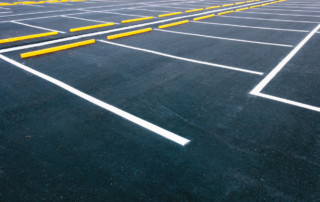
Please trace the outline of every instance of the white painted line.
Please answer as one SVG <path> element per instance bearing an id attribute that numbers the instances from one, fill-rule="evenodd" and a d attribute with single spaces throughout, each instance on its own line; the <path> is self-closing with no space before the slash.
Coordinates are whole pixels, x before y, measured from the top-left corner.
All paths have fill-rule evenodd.
<path id="1" fill-rule="evenodd" d="M 257 14 L 270 15 L 274 15 L 289 16 L 298 16 L 313 17 L 320 17 L 319 15 L 311 15 L 295 14 L 291 14 L 275 13 L 269 13 L 255 12 L 243 11 L 239 13 L 248 13 Z"/>
<path id="2" fill-rule="evenodd" d="M 222 16 L 216 16 L 218 17 L 229 18 L 233 18 L 248 19 L 257 20 L 270 21 L 283 22 L 287 22 L 302 23 L 312 23 L 317 24 L 320 22 L 312 21 L 304 21 L 288 20 L 277 19 L 265 18 L 261 18 L 245 17 L 230 16 L 224 15 L 220 15 Z"/>
<path id="3" fill-rule="evenodd" d="M 153 30 L 164 32 L 179 34 L 184 35 L 194 36 L 208 38 L 224 40 L 234 41 L 248 43 L 259 44 L 263 45 L 267 45 L 283 47 L 293 47 L 293 45 L 281 44 L 274 43 L 262 42 L 256 41 L 244 40 L 231 38 L 221 37 L 205 35 L 191 33 L 181 32 L 167 30 L 161 29 L 155 29 Z"/>
<path id="4" fill-rule="evenodd" d="M 133 16 L 134 16 L 137 17 L 135 16 L 140 17 L 148 17 L 144 15 L 139 15 L 129 14 L 121 13 L 106 11 L 90 11 L 93 12 L 104 13 L 108 13 L 118 15 Z M 86 10 L 82 9 L 85 11 L 89 11 L 90 10 Z"/>
<path id="5" fill-rule="evenodd" d="M 295 9 L 296 8 L 301 9 L 305 9 L 306 12 L 309 12 L 307 11 L 314 9 L 318 9 L 314 7 L 305 7 L 297 6 L 299 7 L 295 6 L 268 6 L 271 8 L 291 8 Z"/>
<path id="6" fill-rule="evenodd" d="M 12 13 L 12 11 L 7 11 L 9 12 L 0 12 L 0 14 L 8 13 Z"/>
<path id="7" fill-rule="evenodd" d="M 261 82 L 249 93 L 255 95 L 256 95 L 261 92 L 264 87 L 276 76 L 279 72 L 295 55 L 309 40 L 320 28 L 320 24 L 310 32 L 294 49 L 277 65 Z"/>
<path id="8" fill-rule="evenodd" d="M 61 17 L 69 18 L 72 19 L 76 19 L 86 21 L 95 22 L 104 23 L 108 23 L 110 22 L 103 21 L 93 20 L 84 18 L 74 17 L 66 15 L 61 15 Z M 113 23 L 116 24 L 120 24 L 118 23 Z"/>
<path id="9" fill-rule="evenodd" d="M 232 24 L 216 23 L 201 21 L 191 21 L 189 22 L 204 24 L 209 24 L 223 26 L 242 27 L 241 28 L 259 29 L 269 30 L 280 31 L 297 32 L 309 32 L 308 30 L 304 30 L 288 29 L 276 28 L 264 27 L 250 26 L 240 25 Z"/>
<path id="10" fill-rule="evenodd" d="M 181 57 L 164 53 L 156 51 L 146 49 L 130 46 L 112 42 L 103 40 L 97 40 L 97 41 L 108 44 L 117 46 L 131 49 L 145 52 L 158 55 L 175 59 L 190 62 L 205 65 L 215 67 L 231 70 L 243 72 L 253 74 L 259 75 L 263 75 L 263 73 L 246 69 L 228 66 L 219 64 L 202 61 L 198 60 Z"/>
<path id="11" fill-rule="evenodd" d="M 51 5 L 57 4 L 55 5 L 75 5 L 73 4 L 67 3 L 61 2 L 63 3 L 47 3 Z"/>
<path id="12" fill-rule="evenodd" d="M 103 31 L 92 32 L 92 33 L 78 35 L 50 41 L 32 44 L 28 45 L 24 45 L 10 48 L 0 49 L 0 53 L 10 52 L 13 51 L 25 49 L 42 46 L 56 43 L 68 41 L 78 39 L 89 37 L 111 33 L 121 31 L 142 27 L 159 24 L 173 21 L 181 19 L 191 18 L 192 17 L 201 16 L 206 14 L 210 14 L 227 10 L 230 10 L 232 8 L 230 8 L 225 8 L 221 9 L 210 11 L 199 13 L 177 17 L 170 18 L 161 20 L 143 23 L 114 29 Z M 257 2 L 259 3 L 248 4 L 245 6 L 255 5 L 263 2 Z M 231 7 L 234 9 L 244 7 L 242 6 Z M 267 1 L 264 2 L 266 2 L 273 1 L 271 0 Z"/>
<path id="13" fill-rule="evenodd" d="M 305 12 L 307 11 L 301 10 L 296 10 L 282 9 L 277 9 L 267 8 L 263 7 L 265 8 L 259 8 L 259 10 L 273 10 L 288 11 L 301 12 Z M 320 11 L 309 11 L 306 13 L 315 12 L 320 12 Z"/>
<path id="14" fill-rule="evenodd" d="M 8 10 L 12 10 L 10 8 L 6 8 L 0 7 L 0 9 Z"/>
<path id="15" fill-rule="evenodd" d="M 179 7 L 168 6 L 160 5 L 157 5 L 153 6 L 150 7 L 156 7 L 154 6 L 158 7 L 169 8 L 179 9 L 184 10 L 188 9 L 189 10 L 195 9 L 195 7 L 184 7 L 186 6 L 181 7 L 183 6 Z"/>
<path id="16" fill-rule="evenodd" d="M 13 65 L 28 72 L 49 82 L 75 95 L 85 100 L 102 108 L 127 120 L 155 133 L 176 143 L 184 146 L 191 141 L 171 132 L 153 124 L 140 118 L 122 110 L 118 108 L 100 100 L 89 95 L 77 89 L 73 88 L 73 87 L 54 78 L 33 69 L 27 66 L 17 62 L 5 56 L 1 55 L 0 54 L 0 58 Z"/>
<path id="17" fill-rule="evenodd" d="M 146 11 L 157 12 L 161 12 L 159 13 L 164 12 L 173 12 L 171 11 L 157 10 L 146 9 L 136 8 L 127 8 L 130 10 L 139 10 Z"/>
<path id="18" fill-rule="evenodd" d="M 299 102 L 294 101 L 282 98 L 270 95 L 269 95 L 262 93 L 256 93 L 258 94 L 254 94 L 254 95 L 268 99 L 284 103 L 306 109 L 318 112 L 320 112 L 320 107 L 318 107 L 306 104 Z"/>
<path id="19" fill-rule="evenodd" d="M 32 25 L 19 22 L 15 21 L 10 21 L 13 23 L 22 25 L 30 27 L 39 29 L 49 31 L 62 33 L 66 33 L 66 32 L 55 30 L 54 29 L 50 29 L 42 27 Z"/>
<path id="20" fill-rule="evenodd" d="M 46 6 L 34 5 L 25 4 L 21 4 L 19 5 L 25 6 L 38 7 L 44 7 Z"/>

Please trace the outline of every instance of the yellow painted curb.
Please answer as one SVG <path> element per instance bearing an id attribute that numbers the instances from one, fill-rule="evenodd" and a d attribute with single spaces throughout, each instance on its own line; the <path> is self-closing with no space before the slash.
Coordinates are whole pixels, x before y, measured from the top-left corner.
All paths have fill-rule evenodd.
<path id="1" fill-rule="evenodd" d="M 182 12 L 173 12 L 175 13 L 161 14 L 157 16 L 159 17 L 164 17 L 176 15 L 182 14 Z"/>
<path id="2" fill-rule="evenodd" d="M 235 5 L 245 4 L 245 2 L 237 2 L 239 3 L 235 3 Z"/>
<path id="3" fill-rule="evenodd" d="M 216 14 L 218 15 L 222 15 L 234 12 L 233 10 L 229 11 L 223 12 Z"/>
<path id="4" fill-rule="evenodd" d="M 143 33 L 152 31 L 152 28 L 145 28 L 147 29 L 143 29 L 127 32 L 118 34 L 107 36 L 107 39 L 110 40 L 124 37 L 134 35 Z"/>
<path id="5" fill-rule="evenodd" d="M 56 35 L 59 33 L 57 32 L 48 32 L 46 33 L 37 34 L 31 35 L 23 36 L 11 38 L 6 39 L 2 39 L 0 40 L 0 44 L 12 42 L 24 40 L 43 37 L 54 35 Z"/>
<path id="6" fill-rule="evenodd" d="M 141 21 L 146 20 L 153 19 L 153 16 L 149 16 L 151 17 L 147 17 L 134 19 L 124 20 L 120 22 L 122 23 L 127 23 Z"/>
<path id="7" fill-rule="evenodd" d="M 213 15 L 209 15 L 198 17 L 193 19 L 193 21 L 196 21 L 204 19 L 210 18 L 215 16 L 215 14 L 211 14 Z"/>
<path id="8" fill-rule="evenodd" d="M 0 3 L 0 6 L 10 6 L 15 4 L 5 3 Z"/>
<path id="9" fill-rule="evenodd" d="M 245 8 L 237 9 L 236 8 L 237 13 L 239 11 L 248 10 L 250 8 L 246 7 Z"/>
<path id="10" fill-rule="evenodd" d="M 259 5 L 255 5 L 257 6 L 250 6 L 250 8 L 257 8 L 261 6 Z"/>
<path id="11" fill-rule="evenodd" d="M 214 6 L 210 7 L 206 7 L 205 9 L 211 9 L 220 8 L 222 6 Z"/>
<path id="12" fill-rule="evenodd" d="M 226 4 L 222 5 L 222 7 L 226 7 L 234 5 L 235 4 Z"/>
<path id="13" fill-rule="evenodd" d="M 253 0 L 249 0 L 251 1 L 246 1 L 246 3 L 250 3 L 255 1 Z"/>
<path id="14" fill-rule="evenodd" d="M 89 26 L 84 27 L 74 28 L 70 29 L 70 32 L 74 32 L 86 30 L 91 29 L 105 27 L 114 25 L 114 23 L 104 23 L 106 24 L 101 24 Z"/>
<path id="15" fill-rule="evenodd" d="M 59 51 L 73 48 L 77 47 L 92 44 L 96 42 L 94 41 L 96 40 L 92 39 L 90 40 L 89 40 L 73 43 L 60 46 L 58 46 L 50 48 L 40 50 L 36 51 L 29 52 L 20 54 L 21 58 L 27 58 L 36 56 L 45 54 Z"/>
<path id="16" fill-rule="evenodd" d="M 202 11 L 203 9 L 204 8 L 201 8 L 197 9 L 187 10 L 184 12 L 188 13 L 193 12 Z"/>
<path id="17" fill-rule="evenodd" d="M 162 29 L 170 27 L 179 25 L 184 24 L 189 22 L 189 20 L 182 20 L 184 21 L 180 21 L 168 24 L 158 26 L 159 29 Z"/>
<path id="18" fill-rule="evenodd" d="M 270 4 L 268 3 L 264 3 L 266 4 L 261 4 L 261 6 L 265 6 Z"/>

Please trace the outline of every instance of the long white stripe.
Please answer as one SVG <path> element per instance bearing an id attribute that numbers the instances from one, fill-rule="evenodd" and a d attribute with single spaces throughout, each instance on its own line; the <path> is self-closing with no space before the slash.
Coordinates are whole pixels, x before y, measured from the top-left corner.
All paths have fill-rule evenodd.
<path id="1" fill-rule="evenodd" d="M 102 101 L 87 94 L 77 89 L 73 88 L 73 87 L 54 78 L 33 69 L 15 61 L 5 56 L 1 55 L 0 54 L 0 58 L 12 64 L 17 67 L 26 71 L 51 83 L 62 88 L 63 89 L 87 101 L 100 107 L 121 117 L 146 129 L 147 129 L 180 145 L 184 146 L 191 141 L 171 132 L 162 128 L 142 119 L 120 109 L 107 103 Z"/>
<path id="2" fill-rule="evenodd" d="M 261 82 L 249 93 L 255 95 L 256 95 L 261 92 L 262 89 L 275 77 L 278 73 L 295 55 L 309 40 L 320 28 L 320 24 L 310 32 L 294 49 L 277 65 Z"/>
<path id="3" fill-rule="evenodd" d="M 109 44 L 122 47 L 140 51 L 146 52 L 150 53 L 167 57 L 180 60 L 194 63 L 201 64 L 209 66 L 232 70 L 237 71 L 253 74 L 259 75 L 263 75 L 263 73 L 246 69 L 228 66 L 214 63 L 206 62 L 198 60 L 186 58 L 160 52 L 146 49 L 130 46 L 112 42 L 103 40 L 97 40 L 103 43 Z"/>
<path id="4" fill-rule="evenodd" d="M 44 30 L 49 31 L 62 33 L 66 33 L 66 32 L 55 30 L 42 27 L 32 25 L 19 22 L 15 21 L 10 21 L 13 23 L 22 25 L 35 28 Z"/>
<path id="5" fill-rule="evenodd" d="M 313 17 L 320 17 L 319 15 L 311 15 L 295 14 L 290 14 L 272 13 L 256 12 L 251 12 L 247 11 L 247 12 L 245 11 L 243 12 L 239 12 L 242 13 L 248 13 L 259 14 L 270 15 L 274 15 L 289 16 L 298 16 Z"/>
<path id="6" fill-rule="evenodd" d="M 245 17 L 232 16 L 228 16 L 224 15 L 226 16 L 220 16 L 218 17 L 229 18 L 233 18 L 248 19 L 257 20 L 270 21 L 283 22 L 287 22 L 302 23 L 312 23 L 317 24 L 320 22 L 314 21 L 304 21 L 288 20 L 277 19 L 261 18 Z"/>
<path id="7" fill-rule="evenodd" d="M 220 37 L 205 35 L 191 33 L 181 32 L 167 30 L 159 29 L 155 29 L 153 30 L 164 32 L 179 34 L 183 35 L 196 36 L 200 37 L 209 38 L 225 40 L 241 42 L 248 43 L 258 44 L 267 45 L 275 46 L 286 47 L 294 47 L 291 45 L 283 44 L 271 43 L 255 41 L 246 40 L 236 39 L 232 38 Z"/>
<path id="8" fill-rule="evenodd" d="M 109 23 L 105 21 L 92 20 L 90 19 L 76 17 L 65 15 L 61 15 L 61 17 L 69 18 L 72 19 L 76 19 L 84 21 L 94 22 L 105 23 Z M 118 23 L 113 23 L 116 24 L 120 24 Z"/>
<path id="9" fill-rule="evenodd" d="M 288 29 L 276 28 L 264 27 L 250 26 L 240 25 L 232 24 L 216 23 L 200 21 L 191 21 L 189 22 L 197 23 L 217 25 L 226 26 L 239 27 L 243 28 L 258 29 L 272 30 L 279 31 L 297 32 L 308 32 L 310 31 L 304 30 Z"/>
<path id="10" fill-rule="evenodd" d="M 37 7 L 44 7 L 46 6 L 34 5 L 22 4 L 22 6 L 26 6 Z"/>
<path id="11" fill-rule="evenodd" d="M 130 16 L 143 17 L 148 17 L 144 15 L 127 14 L 125 13 L 121 13 L 106 11 L 102 11 L 104 10 L 98 11 L 94 11 L 82 9 L 82 10 L 87 11 L 95 12 L 102 13 L 108 13 L 118 15 Z"/>
<path id="12" fill-rule="evenodd" d="M 280 102 L 295 106 L 302 108 L 308 109 L 314 111 L 320 112 L 320 107 L 318 107 L 306 104 L 299 102 L 294 101 L 282 98 L 270 95 L 269 95 L 262 93 L 258 93 L 254 95 L 261 97 L 268 99 L 269 99 Z"/>
<path id="13" fill-rule="evenodd" d="M 157 12 L 161 12 L 159 13 L 164 12 L 173 12 L 171 11 L 157 10 L 146 9 L 136 8 L 127 8 L 130 10 L 139 10 L 146 11 Z"/>
<path id="14" fill-rule="evenodd" d="M 279 9 L 265 8 L 259 8 L 259 10 L 273 10 L 288 11 L 303 12 L 307 12 L 303 10 L 295 10 L 283 9 Z M 315 12 L 320 12 L 320 11 L 309 11 L 306 13 Z"/>
<path id="15" fill-rule="evenodd" d="M 0 7 L 0 9 L 9 10 L 10 10 L 12 9 Z"/>

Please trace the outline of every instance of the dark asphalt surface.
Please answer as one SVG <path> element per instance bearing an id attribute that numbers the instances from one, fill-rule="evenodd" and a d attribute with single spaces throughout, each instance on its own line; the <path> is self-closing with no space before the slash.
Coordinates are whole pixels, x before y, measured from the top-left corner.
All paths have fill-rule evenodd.
<path id="1" fill-rule="evenodd" d="M 94 36 L 95 44 L 27 59 L 20 59 L 21 53 L 88 39 L 80 39 L 5 53 L 3 55 L 42 73 L 50 76 L 94 97 L 191 140 L 189 144 L 183 147 L 97 106 L 11 64 L 0 59 L 0 161 L 0 201 L 307 201 L 320 201 L 320 113 L 248 94 L 295 47 L 284 47 L 190 36 L 153 30 L 152 32 L 112 41 L 116 43 L 192 59 L 263 72 L 263 76 L 205 65 L 103 43 L 98 40 L 106 40 L 107 34 Z M 224 17 L 215 17 L 202 22 L 302 30 L 309 32 L 269 30 L 189 22 L 188 24 L 166 29 L 172 31 L 296 46 L 318 23 L 304 23 L 263 21 Z M 309 41 L 261 92 L 319 107 L 319 34 L 315 34 Z M 20 22 L 62 31 L 79 26 L 93 25 L 97 23 L 59 17 L 54 17 Z M 74 2 L 69 5 L 43 5 L 49 10 L 55 10 L 101 6 L 112 8 L 123 8 L 122 3 L 134 7 L 148 1 L 122 1 L 118 2 L 100 2 L 89 4 Z M 0 24 L 2 38 L 44 32 L 38 29 L 6 22 Z M 0 45 L 1 49 L 116 28 L 129 25 L 117 25 L 111 28 L 105 28 L 77 33 L 69 33 L 33 40 Z M 131 16 L 102 13 L 92 13 L 72 16 L 89 19 L 119 22 Z M 228 16 L 269 18 L 318 21 L 310 18 L 242 13 L 235 13 Z M 174 5 L 183 9 L 164 8 L 151 5 L 142 9 L 182 11 L 193 6 L 181 3 Z M 45 9 L 37 7 L 17 6 L 12 8 L 13 13 L 36 12 Z M 133 10 L 114 10 L 114 12 L 138 15 L 156 15 L 160 12 Z M 0 17 L 0 21 L 17 20 L 28 16 Z M 195 8 L 207 6 L 213 1 L 197 1 Z M 303 1 L 289 0 L 276 5 L 288 5 Z M 27 17 L 42 17 L 55 13 L 31 15 Z M 64 11 L 56 15 L 63 15 L 79 11 Z M 270 12 L 262 9 L 252 9 L 253 12 Z M 220 5 L 223 1 L 216 1 L 213 5 Z M 109 8 L 97 8 L 91 10 L 101 10 Z"/>

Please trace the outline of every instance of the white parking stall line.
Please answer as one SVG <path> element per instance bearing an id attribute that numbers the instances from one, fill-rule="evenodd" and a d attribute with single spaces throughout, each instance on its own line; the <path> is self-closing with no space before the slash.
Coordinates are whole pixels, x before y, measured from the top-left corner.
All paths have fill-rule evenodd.
<path id="1" fill-rule="evenodd" d="M 232 18 L 247 19 L 254 20 L 269 21 L 282 22 L 286 22 L 301 23 L 308 23 L 317 24 L 320 22 L 314 21 L 305 21 L 289 20 L 278 19 L 268 18 L 263 18 L 247 17 L 243 17 L 233 16 L 229 16 L 223 15 L 225 16 L 220 16 L 218 17 L 227 18 Z"/>
<path id="2" fill-rule="evenodd" d="M 237 39 L 233 38 L 221 37 L 213 36 L 198 34 L 182 32 L 174 31 L 159 29 L 153 29 L 157 31 L 171 33 L 183 35 L 195 36 L 199 37 L 208 38 L 224 40 L 240 42 L 247 43 L 258 44 L 262 45 L 266 45 L 282 47 L 288 47 L 290 48 L 294 46 L 292 45 L 284 44 L 272 43 L 256 41 L 248 40 Z"/>
<path id="3" fill-rule="evenodd" d="M 244 11 L 240 13 L 260 14 L 265 15 L 273 15 L 288 16 L 296 16 L 311 17 L 320 17 L 320 15 L 312 15 L 296 14 L 292 14 L 276 13 L 272 13 L 258 12 L 254 12 Z"/>
<path id="4" fill-rule="evenodd" d="M 39 29 L 49 31 L 63 33 L 67 33 L 62 31 L 46 28 L 38 26 L 36 26 L 28 24 L 15 21 L 11 21 L 12 23 L 19 24 L 21 25 L 30 27 Z"/>
<path id="5" fill-rule="evenodd" d="M 131 49 L 149 53 L 166 57 L 184 61 L 189 62 L 205 65 L 225 69 L 236 71 L 253 74 L 259 75 L 263 75 L 263 72 L 260 72 L 246 69 L 242 68 L 235 67 L 224 65 L 213 63 L 203 61 L 192 59 L 187 58 L 173 55 L 160 52 L 131 46 L 121 44 L 103 40 L 98 40 L 98 41 L 103 43 L 121 47 Z"/>
<path id="6" fill-rule="evenodd" d="M 35 70 L 27 66 L 0 54 L 0 58 L 5 61 L 25 71 L 30 73 L 51 83 L 85 100 L 106 110 L 127 120 L 137 125 L 155 133 L 182 146 L 186 145 L 191 141 L 187 139 L 169 131 L 140 118 L 118 108 L 105 102 L 87 94 L 63 82 L 45 74 Z"/>
<path id="7" fill-rule="evenodd" d="M 261 92 L 270 81 L 283 69 L 286 65 L 296 54 L 312 37 L 320 28 L 320 23 L 297 45 L 275 68 L 262 80 L 262 81 L 251 90 L 250 94 L 270 99 L 285 103 L 307 109 L 320 112 L 320 108 L 318 107 L 313 106 L 293 101 L 287 99 L 281 98 L 275 96 L 269 95 L 262 93 Z"/>
<path id="8" fill-rule="evenodd" d="M 263 27 L 251 26 L 241 25 L 233 24 L 217 23 L 208 22 L 200 21 L 202 22 L 198 21 L 190 21 L 193 23 L 207 24 L 211 25 L 226 26 L 238 27 L 242 28 L 257 29 L 272 30 L 276 31 L 280 31 L 297 32 L 309 32 L 308 30 L 304 30 L 288 29 L 279 28 Z"/>
<path id="9" fill-rule="evenodd" d="M 80 20 L 92 22 L 104 23 L 108 23 L 110 22 L 104 21 L 95 20 L 84 18 L 76 17 L 65 15 L 61 15 L 61 17 L 63 17 L 67 18 Z M 116 24 L 120 24 L 118 23 L 113 23 Z"/>

